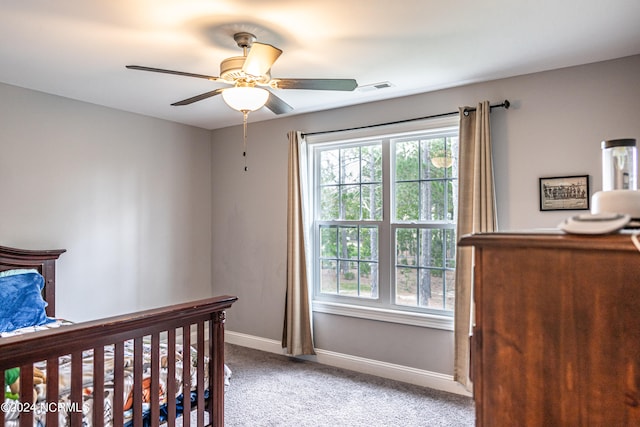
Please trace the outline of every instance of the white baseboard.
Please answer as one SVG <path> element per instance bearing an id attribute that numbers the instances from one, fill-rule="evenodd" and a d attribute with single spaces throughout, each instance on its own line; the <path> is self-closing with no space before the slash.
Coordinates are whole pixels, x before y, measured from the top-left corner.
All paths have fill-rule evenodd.
<path id="1" fill-rule="evenodd" d="M 301 358 L 327 365 L 404 382 L 466 396 L 472 396 L 463 386 L 453 380 L 453 376 L 369 359 L 320 349 L 316 349 L 316 356 L 305 356 Z M 286 354 L 279 341 L 254 336 L 226 330 L 225 335 L 225 341 L 231 344 L 247 347 L 267 352 L 279 354 Z"/>

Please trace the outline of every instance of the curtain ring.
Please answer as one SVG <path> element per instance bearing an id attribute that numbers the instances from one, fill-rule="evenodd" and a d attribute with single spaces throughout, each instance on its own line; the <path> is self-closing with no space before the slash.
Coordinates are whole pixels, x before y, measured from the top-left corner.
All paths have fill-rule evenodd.
<path id="1" fill-rule="evenodd" d="M 464 116 L 469 116 L 469 111 L 465 108 L 463 111 Z"/>

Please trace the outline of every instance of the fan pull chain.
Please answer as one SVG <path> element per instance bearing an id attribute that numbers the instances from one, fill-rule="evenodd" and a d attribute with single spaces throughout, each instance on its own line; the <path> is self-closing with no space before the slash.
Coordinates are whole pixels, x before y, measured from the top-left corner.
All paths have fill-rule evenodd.
<path id="1" fill-rule="evenodd" d="M 246 148 L 247 140 L 247 123 L 249 110 L 244 110 L 242 111 L 243 115 L 243 146 L 244 168 L 244 172 L 248 171 L 247 162 L 247 152 Z"/>

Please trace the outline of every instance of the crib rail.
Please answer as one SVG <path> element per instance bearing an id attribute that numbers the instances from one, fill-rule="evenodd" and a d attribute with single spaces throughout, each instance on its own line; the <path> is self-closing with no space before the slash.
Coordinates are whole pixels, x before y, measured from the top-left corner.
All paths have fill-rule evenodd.
<path id="1" fill-rule="evenodd" d="M 104 426 L 104 347 L 114 345 L 114 369 L 113 426 L 123 426 L 124 403 L 124 343 L 133 340 L 133 427 L 143 426 L 143 400 L 143 340 L 147 337 L 151 340 L 150 413 L 151 426 L 159 426 L 159 382 L 160 360 L 159 351 L 161 339 L 167 343 L 167 379 L 175 378 L 177 336 L 181 339 L 187 361 L 189 345 L 195 344 L 197 351 L 196 401 L 197 423 L 199 427 L 205 425 L 205 411 L 209 412 L 209 424 L 217 427 L 224 426 L 224 332 L 225 312 L 238 298 L 231 296 L 221 296 L 212 298 L 61 327 L 0 340 L 0 390 L 5 390 L 4 370 L 20 366 L 20 402 L 33 402 L 33 363 L 47 361 L 46 402 L 58 402 L 59 384 L 58 365 L 60 356 L 71 356 L 70 413 L 71 425 L 82 425 L 83 385 L 83 351 L 93 350 L 93 427 Z M 174 427 L 176 412 L 176 381 L 167 381 L 167 426 Z M 190 426 L 189 413 L 192 409 L 188 392 L 184 392 L 183 426 Z M 33 427 L 33 412 L 26 410 L 20 412 L 20 427 Z M 46 412 L 46 426 L 58 426 L 58 412 L 52 410 Z M 192 387 L 189 369 L 183 369 L 183 389 L 188 390 Z M 205 384 L 205 356 L 209 357 L 208 384 Z M 0 410 L 0 427 L 5 425 L 5 412 Z M 205 401 L 205 392 L 208 388 L 209 392 Z M 196 339 L 192 343 L 192 333 Z"/>

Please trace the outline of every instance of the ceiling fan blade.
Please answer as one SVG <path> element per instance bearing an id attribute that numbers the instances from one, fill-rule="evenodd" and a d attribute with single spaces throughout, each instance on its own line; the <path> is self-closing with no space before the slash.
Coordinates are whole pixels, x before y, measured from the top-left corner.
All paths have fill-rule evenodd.
<path id="1" fill-rule="evenodd" d="M 225 89 L 224 88 L 220 88 L 215 90 L 198 95 L 181 101 L 176 102 L 171 104 L 173 106 L 180 106 L 192 104 L 192 103 L 203 100 L 222 93 Z"/>
<path id="2" fill-rule="evenodd" d="M 274 63 L 282 53 L 282 50 L 270 45 L 257 42 L 254 42 L 251 47 L 243 65 L 242 70 L 245 73 L 255 77 L 259 77 L 267 74 Z"/>
<path id="3" fill-rule="evenodd" d="M 265 105 L 269 110 L 276 114 L 283 114 L 292 111 L 294 107 L 292 107 L 283 100 L 271 92 L 270 91 L 269 97 Z"/>
<path id="4" fill-rule="evenodd" d="M 271 81 L 271 86 L 280 89 L 296 89 L 319 90 L 350 91 L 352 91 L 356 89 L 358 85 L 355 79 L 300 79 L 284 78 L 282 79 L 278 78 Z"/>
<path id="5" fill-rule="evenodd" d="M 137 70 L 154 72 L 170 74 L 183 76 L 200 78 L 209 80 L 216 81 L 220 79 L 219 77 L 212 76 L 185 72 L 169 70 L 149 67 L 134 65 L 127 65 L 126 68 L 129 69 Z"/>

